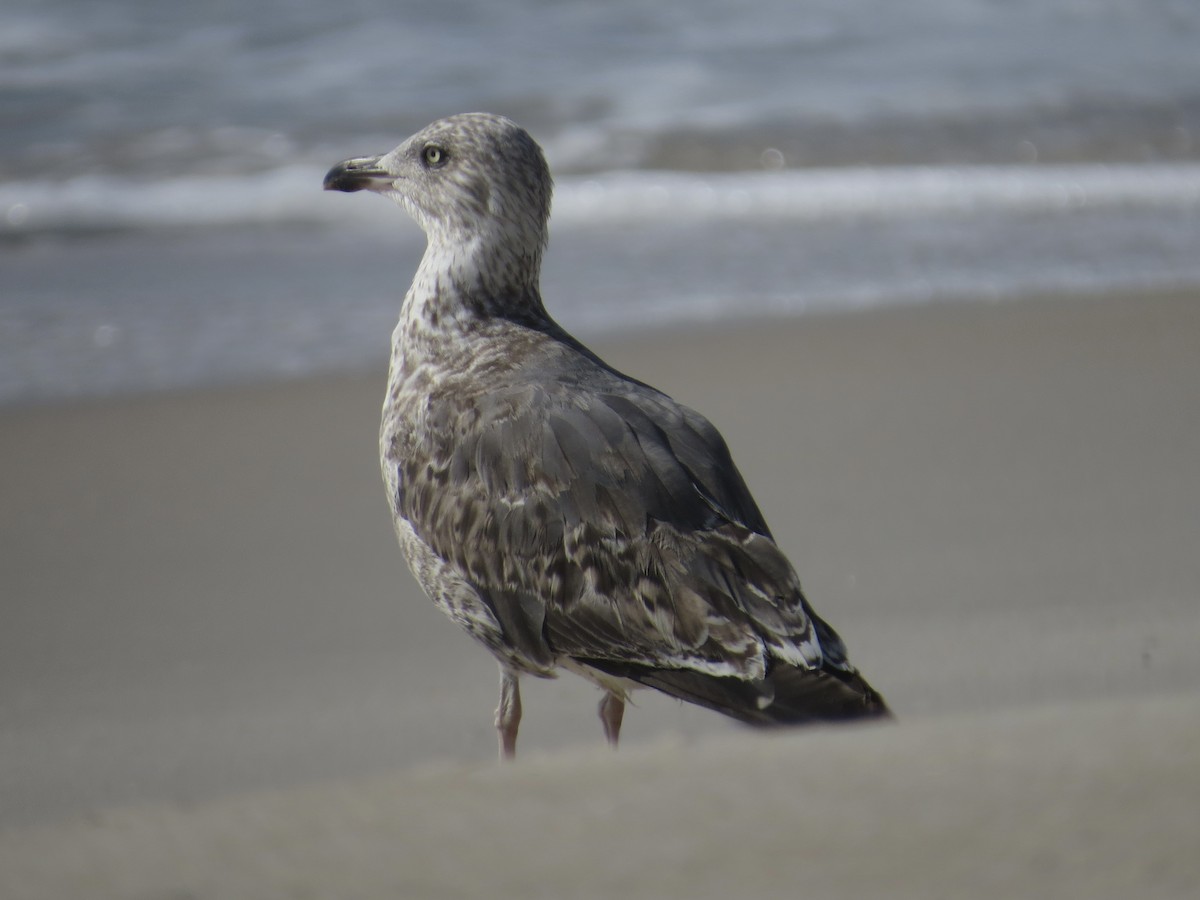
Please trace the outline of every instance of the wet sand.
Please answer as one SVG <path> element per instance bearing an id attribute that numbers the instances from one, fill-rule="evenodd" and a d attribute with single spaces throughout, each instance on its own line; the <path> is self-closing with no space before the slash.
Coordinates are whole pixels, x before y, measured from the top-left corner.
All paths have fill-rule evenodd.
<path id="1" fill-rule="evenodd" d="M 927 307 L 653 334 L 596 344 L 608 361 L 703 411 L 719 426 L 814 604 L 842 633 L 856 662 L 899 714 L 896 725 L 762 737 L 706 712 L 643 693 L 626 716 L 624 749 L 615 758 L 601 751 L 593 688 L 570 678 L 527 684 L 519 763 L 503 771 L 494 764 L 495 665 L 420 596 L 395 549 L 377 472 L 375 434 L 384 373 L 0 413 L 4 614 L 0 651 L 0 890 L 5 897 L 476 896 L 490 883 L 493 896 L 717 896 L 744 885 L 777 895 L 892 896 L 1185 896 L 1200 884 L 1184 811 L 1197 809 L 1200 759 L 1195 753 L 1200 673 L 1200 297 L 1159 295 Z"/>

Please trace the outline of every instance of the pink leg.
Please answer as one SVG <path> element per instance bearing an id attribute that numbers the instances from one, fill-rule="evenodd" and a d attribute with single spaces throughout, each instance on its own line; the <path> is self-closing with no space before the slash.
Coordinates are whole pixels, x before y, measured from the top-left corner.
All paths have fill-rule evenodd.
<path id="1" fill-rule="evenodd" d="M 620 730 L 622 725 L 625 702 L 623 698 L 616 693 L 606 692 L 599 704 L 598 711 L 607 742 L 615 749 L 618 745 Z"/>
<path id="2" fill-rule="evenodd" d="M 499 737 L 499 749 L 501 761 L 515 758 L 516 739 L 522 714 L 518 675 L 501 667 L 500 700 L 496 713 L 495 723 Z"/>

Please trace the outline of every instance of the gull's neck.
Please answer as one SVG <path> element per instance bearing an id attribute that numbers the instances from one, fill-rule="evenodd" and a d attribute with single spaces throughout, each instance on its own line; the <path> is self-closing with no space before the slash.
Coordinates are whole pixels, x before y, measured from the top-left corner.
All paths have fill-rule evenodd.
<path id="1" fill-rule="evenodd" d="M 524 320 L 548 318 L 541 301 L 538 283 L 541 261 L 541 246 L 509 241 L 488 241 L 485 236 L 444 235 L 431 230 L 426 249 L 404 302 L 400 324 L 432 330 L 469 326 L 480 319 L 497 318 Z"/>

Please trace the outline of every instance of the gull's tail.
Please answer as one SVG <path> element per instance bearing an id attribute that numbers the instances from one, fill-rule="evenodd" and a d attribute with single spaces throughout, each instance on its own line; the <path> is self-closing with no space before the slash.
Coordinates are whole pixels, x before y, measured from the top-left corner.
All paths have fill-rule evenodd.
<path id="1" fill-rule="evenodd" d="M 780 726 L 892 716 L 885 701 L 856 671 L 847 672 L 830 666 L 809 670 L 777 662 L 763 681 L 751 682 L 732 677 L 715 676 L 693 670 L 656 668 L 644 665 L 587 660 L 587 664 L 662 692 L 681 700 L 702 706 L 755 726 Z"/>

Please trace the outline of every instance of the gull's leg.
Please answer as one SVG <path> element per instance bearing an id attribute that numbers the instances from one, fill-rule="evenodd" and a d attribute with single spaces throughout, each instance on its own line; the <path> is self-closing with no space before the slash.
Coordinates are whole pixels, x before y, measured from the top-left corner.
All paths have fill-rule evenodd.
<path id="1" fill-rule="evenodd" d="M 500 699 L 496 714 L 495 723 L 499 737 L 499 750 L 501 760 L 511 759 L 515 757 L 516 740 L 522 713 L 518 674 L 501 666 Z"/>
<path id="2" fill-rule="evenodd" d="M 617 748 L 625 706 L 625 702 L 622 696 L 612 692 L 606 692 L 600 702 L 598 708 L 599 715 L 604 731 L 606 739 L 613 748 Z"/>

